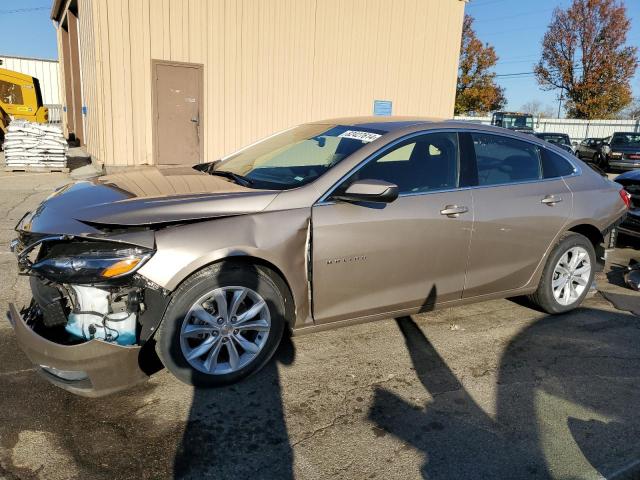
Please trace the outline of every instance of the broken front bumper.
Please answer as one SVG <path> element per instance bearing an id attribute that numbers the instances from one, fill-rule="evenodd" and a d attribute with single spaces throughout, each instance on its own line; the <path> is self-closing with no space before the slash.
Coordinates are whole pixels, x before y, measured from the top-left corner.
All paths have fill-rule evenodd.
<path id="1" fill-rule="evenodd" d="M 62 345 L 48 340 L 39 335 L 28 326 L 14 305 L 9 304 L 9 320 L 14 329 L 19 346 L 38 369 L 39 373 L 52 383 L 75 394 L 88 397 L 100 397 L 130 387 L 149 378 L 140 368 L 139 361 L 141 346 L 123 346 L 98 340 L 92 340 L 76 345 Z"/>

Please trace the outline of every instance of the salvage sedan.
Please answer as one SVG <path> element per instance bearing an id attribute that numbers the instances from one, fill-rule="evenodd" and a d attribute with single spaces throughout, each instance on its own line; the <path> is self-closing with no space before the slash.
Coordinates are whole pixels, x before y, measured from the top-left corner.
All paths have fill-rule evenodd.
<path id="1" fill-rule="evenodd" d="M 627 210 L 628 196 L 620 186 L 600 176 L 567 152 L 534 137 L 498 128 L 452 121 L 378 117 L 333 120 L 302 125 L 270 137 L 221 160 L 192 167 L 147 168 L 63 186 L 19 222 L 13 248 L 22 272 L 30 276 L 33 302 L 19 311 L 12 304 L 9 316 L 22 349 L 45 377 L 60 387 L 87 396 L 104 395 L 148 378 L 157 359 L 181 381 L 202 388 L 230 384 L 258 371 L 271 358 L 283 336 L 498 298 L 528 295 L 539 308 L 554 315 L 580 306 L 615 239 L 615 228 Z"/>

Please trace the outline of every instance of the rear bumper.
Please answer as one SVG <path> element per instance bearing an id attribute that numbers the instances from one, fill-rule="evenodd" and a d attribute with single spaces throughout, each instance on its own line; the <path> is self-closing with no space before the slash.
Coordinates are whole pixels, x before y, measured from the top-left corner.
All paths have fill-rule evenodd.
<path id="1" fill-rule="evenodd" d="M 62 345 L 49 341 L 32 330 L 26 323 L 14 305 L 9 304 L 9 320 L 14 329 L 19 346 L 38 370 L 41 375 L 55 385 L 78 395 L 89 397 L 100 397 L 128 388 L 149 378 L 139 367 L 140 346 L 122 346 L 97 340 L 93 340 L 77 345 Z M 85 378 L 74 380 L 66 380 L 52 373 L 56 371 L 84 373 Z M 48 366 L 50 372 L 42 368 Z"/>
<path id="2" fill-rule="evenodd" d="M 636 236 L 640 236 L 640 216 L 636 214 L 630 212 L 618 228 L 619 231 L 628 235 Z"/>
<path id="3" fill-rule="evenodd" d="M 623 170 L 632 170 L 640 168 L 640 160 L 618 160 L 620 159 L 613 160 L 613 159 L 609 161 L 609 166 L 616 169 Z"/>

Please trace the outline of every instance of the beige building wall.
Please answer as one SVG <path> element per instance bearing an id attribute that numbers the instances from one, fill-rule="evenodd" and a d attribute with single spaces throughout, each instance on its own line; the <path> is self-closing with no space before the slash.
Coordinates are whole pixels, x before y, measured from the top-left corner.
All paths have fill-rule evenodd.
<path id="1" fill-rule="evenodd" d="M 202 114 L 205 161 L 213 160 L 266 135 L 302 122 L 337 116 L 371 115 L 374 99 L 392 100 L 393 114 L 452 117 L 464 4 L 462 0 L 77 0 L 80 23 L 80 43 L 83 101 L 87 108 L 85 119 L 85 140 L 88 151 L 99 161 L 109 165 L 153 164 L 152 59 L 202 64 L 204 68 L 204 110 Z"/>

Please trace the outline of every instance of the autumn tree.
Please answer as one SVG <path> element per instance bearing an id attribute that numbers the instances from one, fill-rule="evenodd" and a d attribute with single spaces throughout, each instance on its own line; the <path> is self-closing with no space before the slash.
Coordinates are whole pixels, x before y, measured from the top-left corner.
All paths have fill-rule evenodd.
<path id="1" fill-rule="evenodd" d="M 567 99 L 566 108 L 569 117 L 588 119 L 613 117 L 632 101 L 630 81 L 634 74 L 638 63 L 636 47 L 626 46 L 626 39 L 630 26 L 623 3 L 617 0 L 575 0 L 567 10 L 554 9 L 552 21 L 543 39 L 541 59 L 535 68 L 535 74 L 540 85 L 546 90 L 560 89 Z"/>
<path id="2" fill-rule="evenodd" d="M 459 114 L 472 112 L 483 113 L 502 108 L 506 102 L 503 89 L 495 83 L 495 74 L 491 70 L 495 65 L 498 59 L 493 47 L 488 44 L 484 45 L 477 37 L 473 27 L 473 17 L 465 15 L 463 24 L 462 37 L 457 84 L 456 89 L 455 113 Z"/>

